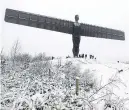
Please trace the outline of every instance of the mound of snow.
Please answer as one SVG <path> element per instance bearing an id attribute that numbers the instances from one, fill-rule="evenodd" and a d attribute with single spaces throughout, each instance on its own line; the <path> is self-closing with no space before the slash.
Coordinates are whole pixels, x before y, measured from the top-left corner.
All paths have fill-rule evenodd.
<path id="1" fill-rule="evenodd" d="M 127 86 L 120 85 L 120 87 L 118 88 L 114 88 L 114 90 L 115 94 L 116 94 L 121 97 L 127 97 L 125 98 L 129 97 L 129 79 L 128 81 L 129 73 L 129 64 L 110 62 L 99 62 L 93 59 L 89 59 L 77 58 L 69 58 L 67 59 L 63 58 L 65 59 L 60 59 L 60 61 L 62 65 L 69 61 L 71 61 L 74 65 L 79 67 L 81 72 L 83 73 L 83 72 L 87 70 L 92 71 L 96 77 L 99 82 L 101 79 L 101 84 L 103 85 L 108 83 L 109 79 L 115 75 L 117 73 L 120 77 L 122 80 L 122 82 Z M 56 59 L 51 62 L 54 64 L 55 64 L 59 63 L 59 59 Z"/>

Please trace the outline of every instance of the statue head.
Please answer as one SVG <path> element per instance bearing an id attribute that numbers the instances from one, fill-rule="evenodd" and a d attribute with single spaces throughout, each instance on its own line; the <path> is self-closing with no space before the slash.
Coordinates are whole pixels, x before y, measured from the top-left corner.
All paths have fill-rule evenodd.
<path id="1" fill-rule="evenodd" d="M 75 15 L 75 21 L 78 21 L 79 19 L 79 15 Z"/>

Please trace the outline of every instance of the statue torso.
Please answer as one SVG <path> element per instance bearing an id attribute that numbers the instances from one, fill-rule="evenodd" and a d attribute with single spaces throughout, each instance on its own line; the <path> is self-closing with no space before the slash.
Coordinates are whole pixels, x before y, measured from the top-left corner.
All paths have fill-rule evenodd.
<path id="1" fill-rule="evenodd" d="M 73 27 L 73 36 L 76 37 L 80 37 L 80 33 L 81 29 L 80 23 L 76 22 L 74 22 Z"/>

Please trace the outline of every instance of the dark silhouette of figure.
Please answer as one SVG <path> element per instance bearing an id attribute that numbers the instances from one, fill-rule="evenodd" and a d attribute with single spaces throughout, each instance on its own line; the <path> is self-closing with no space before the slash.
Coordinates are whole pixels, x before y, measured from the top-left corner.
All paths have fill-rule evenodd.
<path id="1" fill-rule="evenodd" d="M 87 54 L 85 54 L 85 60 L 87 58 Z"/>
<path id="2" fill-rule="evenodd" d="M 84 58 L 84 54 L 82 54 L 82 58 Z"/>
<path id="3" fill-rule="evenodd" d="M 55 57 L 52 56 L 52 61 Z"/>
<path id="4" fill-rule="evenodd" d="M 82 58 L 82 54 L 79 54 L 79 58 Z"/>
<path id="5" fill-rule="evenodd" d="M 90 55 L 90 59 L 93 59 L 93 55 Z"/>
<path id="6" fill-rule="evenodd" d="M 90 59 L 94 59 L 95 58 L 94 55 L 90 55 Z"/>
<path id="7" fill-rule="evenodd" d="M 78 15 L 75 15 L 75 21 L 73 25 L 73 34 L 72 35 L 73 47 L 72 52 L 73 50 L 73 55 L 74 57 L 78 57 L 79 51 L 80 40 L 81 40 L 80 36 L 81 28 L 80 24 L 78 23 L 79 17 Z"/>
<path id="8" fill-rule="evenodd" d="M 79 54 L 79 58 L 84 58 L 84 54 Z"/>
<path id="9" fill-rule="evenodd" d="M 90 55 L 90 60 L 92 57 L 92 55 Z"/>
<path id="10" fill-rule="evenodd" d="M 123 69 L 117 71 L 120 73 L 123 72 Z"/>
<path id="11" fill-rule="evenodd" d="M 66 59 L 71 57 L 69 56 L 69 54 L 67 57 L 66 55 Z"/>

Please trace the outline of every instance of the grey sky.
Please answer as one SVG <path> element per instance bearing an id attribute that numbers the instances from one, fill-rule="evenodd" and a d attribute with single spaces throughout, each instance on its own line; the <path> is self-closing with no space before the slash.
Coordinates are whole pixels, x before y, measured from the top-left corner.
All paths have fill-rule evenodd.
<path id="1" fill-rule="evenodd" d="M 33 13 L 38 14 L 56 17 L 59 18 L 71 20 L 74 20 L 74 16 L 75 14 L 79 14 L 80 18 L 80 22 L 106 27 L 111 28 L 117 29 L 125 31 L 126 40 L 124 41 L 109 40 L 85 37 L 82 37 L 81 40 L 80 49 L 80 53 L 89 53 L 108 59 L 114 59 L 129 60 L 129 0 L 78 0 L 80 1 L 74 0 L 4 0 L 0 0 L 1 6 L 0 25 L 1 25 L 0 29 L 1 31 L 2 45 L 4 48 L 4 52 L 8 53 L 10 48 L 17 39 L 19 39 L 21 43 L 23 53 L 24 52 L 28 52 L 34 55 L 36 53 L 42 52 L 46 52 L 47 54 L 57 56 L 61 56 L 72 55 L 72 39 L 71 35 L 55 32 L 51 32 L 51 31 L 34 28 L 16 25 L 14 24 L 5 23 L 4 21 L 4 17 L 5 9 L 8 8 L 24 11 Z"/>

